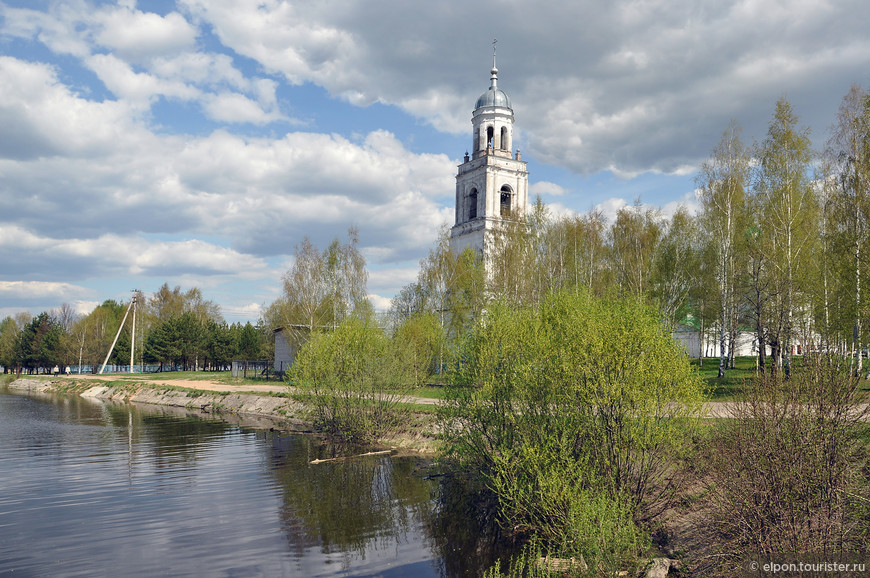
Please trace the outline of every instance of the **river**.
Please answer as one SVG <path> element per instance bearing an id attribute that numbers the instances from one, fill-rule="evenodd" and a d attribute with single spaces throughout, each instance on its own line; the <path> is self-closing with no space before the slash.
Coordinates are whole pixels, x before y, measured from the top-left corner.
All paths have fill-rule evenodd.
<path id="1" fill-rule="evenodd" d="M 0 389 L 0 575 L 25 576 L 343 576 L 428 577 L 476 574 L 486 565 L 475 523 L 445 512 L 443 478 L 430 478 L 430 461 L 413 457 L 371 456 L 311 465 L 310 461 L 354 453 L 355 449 L 336 448 L 313 436 L 241 427 L 201 417 L 173 415 L 167 408 L 106 404 L 77 397 L 16 395 Z"/>

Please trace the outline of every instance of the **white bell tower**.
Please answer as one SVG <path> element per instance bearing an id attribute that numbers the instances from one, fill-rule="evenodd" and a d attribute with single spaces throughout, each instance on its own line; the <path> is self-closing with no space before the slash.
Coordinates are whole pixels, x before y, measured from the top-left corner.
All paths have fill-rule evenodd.
<path id="1" fill-rule="evenodd" d="M 498 86 L 495 45 L 493 41 L 493 66 L 491 70 L 491 84 L 488 90 L 479 97 L 472 115 L 473 139 L 471 156 L 466 152 L 463 164 L 459 165 L 456 180 L 455 225 L 451 230 L 450 246 L 454 252 L 459 253 L 469 246 L 485 258 L 487 232 L 498 226 L 502 220 L 525 214 L 528 206 L 528 175 L 525 162 L 521 160 L 520 151 L 512 152 L 512 139 L 514 117 L 509 97 Z"/>

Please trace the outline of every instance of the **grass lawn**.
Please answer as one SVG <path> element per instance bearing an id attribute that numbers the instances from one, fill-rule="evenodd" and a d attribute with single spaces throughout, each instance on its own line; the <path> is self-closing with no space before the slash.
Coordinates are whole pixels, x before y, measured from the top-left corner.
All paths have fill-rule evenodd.
<path id="1" fill-rule="evenodd" d="M 414 397 L 437 399 L 444 400 L 447 395 L 447 390 L 446 386 L 436 385 L 426 385 L 411 390 L 408 394 Z"/>
<path id="2" fill-rule="evenodd" d="M 735 358 L 735 368 L 726 370 L 725 375 L 722 379 L 717 377 L 719 358 L 704 358 L 699 372 L 706 385 L 708 401 L 730 401 L 738 399 L 742 395 L 745 386 L 750 384 L 755 377 L 757 357 L 752 356 Z M 794 370 L 799 370 L 803 362 L 803 356 L 792 356 Z M 870 381 L 862 379 L 861 386 L 863 391 L 870 392 Z M 691 360 L 692 366 L 699 368 L 698 358 Z"/>
<path id="3" fill-rule="evenodd" d="M 716 401 L 724 401 L 736 399 L 742 393 L 744 385 L 755 377 L 756 371 L 756 357 L 735 357 L 735 368 L 726 370 L 724 378 L 718 378 L 718 370 L 719 358 L 704 358 L 700 366 L 697 358 L 691 360 L 693 367 L 698 368 L 701 377 L 705 382 L 707 398 Z"/>
<path id="4" fill-rule="evenodd" d="M 246 378 L 241 377 L 233 378 L 231 371 L 174 371 L 172 372 L 105 374 L 114 376 L 121 380 L 155 380 L 169 382 L 177 380 L 196 381 L 206 381 L 231 385 L 280 385 L 286 382 L 276 379 L 267 379 L 250 377 Z M 255 371 L 250 371 L 249 374 L 257 375 Z"/>

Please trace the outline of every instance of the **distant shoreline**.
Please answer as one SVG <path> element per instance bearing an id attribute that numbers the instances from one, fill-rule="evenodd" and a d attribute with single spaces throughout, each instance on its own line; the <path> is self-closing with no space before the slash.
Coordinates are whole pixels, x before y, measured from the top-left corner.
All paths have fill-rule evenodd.
<path id="1" fill-rule="evenodd" d="M 122 404 L 144 404 L 173 408 L 180 415 L 207 416 L 239 425 L 260 428 L 271 428 L 297 433 L 316 434 L 313 424 L 307 420 L 305 404 L 289 397 L 275 394 L 286 391 L 286 387 L 218 384 L 200 381 L 188 382 L 139 379 L 120 382 L 111 376 L 99 377 L 50 377 L 23 376 L 6 384 L 10 391 L 40 395 L 71 395 L 102 402 Z M 401 453 L 432 454 L 436 452 L 435 434 L 408 431 L 382 440 L 377 444 L 396 449 Z"/>

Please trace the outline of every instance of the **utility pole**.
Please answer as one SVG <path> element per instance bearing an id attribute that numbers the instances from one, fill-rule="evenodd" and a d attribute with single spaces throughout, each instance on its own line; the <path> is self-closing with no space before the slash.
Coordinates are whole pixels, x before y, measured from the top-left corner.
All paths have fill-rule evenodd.
<path id="1" fill-rule="evenodd" d="M 138 299 L 139 291 L 134 289 L 134 294 L 132 300 L 133 315 L 131 335 L 130 365 L 130 373 L 134 373 L 134 360 L 135 342 L 136 320 L 136 316 Z"/>
<path id="2" fill-rule="evenodd" d="M 113 342 L 101 367 L 98 374 L 103 374 L 106 365 L 116 344 L 130 312 L 136 303 L 137 299 L 138 291 L 136 291 L 126 311 Z M 131 349 L 131 373 L 132 371 L 132 347 Z"/>

